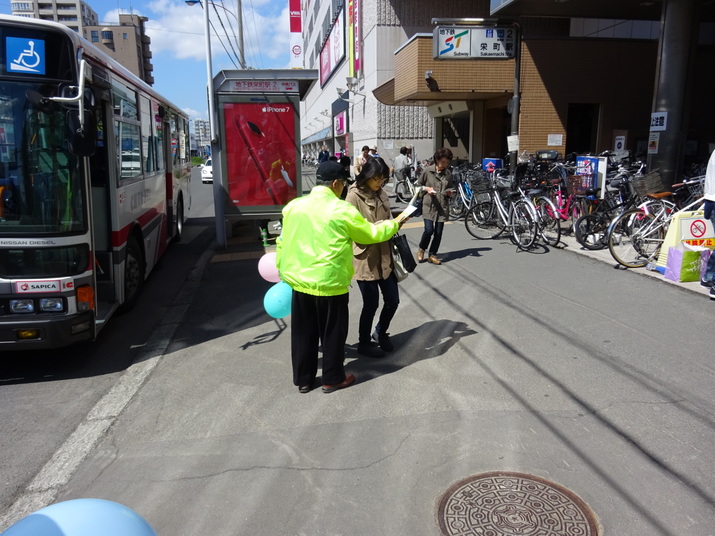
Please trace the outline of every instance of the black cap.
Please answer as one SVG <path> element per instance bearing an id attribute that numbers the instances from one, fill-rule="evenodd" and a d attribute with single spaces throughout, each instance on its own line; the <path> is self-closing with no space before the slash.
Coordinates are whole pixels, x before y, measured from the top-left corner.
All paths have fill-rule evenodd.
<path id="1" fill-rule="evenodd" d="M 316 172 L 316 179 L 323 181 L 332 181 L 338 179 L 344 180 L 350 177 L 349 171 L 345 170 L 345 168 L 336 161 L 327 161 L 320 164 Z"/>

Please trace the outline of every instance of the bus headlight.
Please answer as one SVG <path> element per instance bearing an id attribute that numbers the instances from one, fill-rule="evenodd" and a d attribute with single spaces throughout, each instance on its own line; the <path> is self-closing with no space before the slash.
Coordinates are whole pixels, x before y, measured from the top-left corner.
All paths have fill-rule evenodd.
<path id="1" fill-rule="evenodd" d="M 41 298 L 39 306 L 40 310 L 44 312 L 62 312 L 64 309 L 64 301 L 60 298 Z"/>
<path id="2" fill-rule="evenodd" d="M 9 302 L 11 313 L 34 313 L 34 303 L 32 299 L 11 299 Z"/>

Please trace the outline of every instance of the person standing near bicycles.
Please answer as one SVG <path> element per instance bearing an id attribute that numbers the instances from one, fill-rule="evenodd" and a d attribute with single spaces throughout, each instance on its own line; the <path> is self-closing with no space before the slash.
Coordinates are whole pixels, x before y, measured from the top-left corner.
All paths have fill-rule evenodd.
<path id="1" fill-rule="evenodd" d="M 401 147 L 399 155 L 395 159 L 393 169 L 393 173 L 396 182 L 406 176 L 409 176 L 409 169 L 412 163 L 410 156 L 410 150 L 406 147 Z"/>
<path id="2" fill-rule="evenodd" d="M 704 184 L 704 216 L 712 222 L 715 227 L 715 150 L 711 155 L 707 166 Z M 711 300 L 715 299 L 715 251 L 711 253 L 704 276 L 701 280 L 702 285 L 710 288 L 709 296 Z"/>
<path id="3" fill-rule="evenodd" d="M 449 216 L 449 197 L 452 193 L 452 174 L 449 167 L 454 155 L 448 148 L 440 148 L 434 155 L 434 164 L 426 167 L 418 179 L 417 184 L 424 187 L 425 192 L 422 210 L 424 222 L 424 231 L 420 241 L 417 253 L 417 262 L 423 262 L 425 258 L 425 252 L 428 252 L 427 262 L 440 266 L 441 262 L 437 255 L 441 241 L 444 225 Z"/>
<path id="4" fill-rule="evenodd" d="M 398 283 L 393 270 L 392 244 L 388 241 L 369 245 L 358 243 L 353 244 L 353 263 L 356 279 L 363 298 L 363 305 L 359 321 L 359 336 L 357 350 L 359 354 L 375 358 L 384 357 L 385 353 L 393 350 L 394 346 L 387 331 L 399 305 L 399 296 Z M 390 169 L 381 157 L 369 158 L 349 190 L 346 200 L 357 208 L 360 213 L 368 222 L 375 223 L 391 219 L 390 202 L 383 186 Z M 378 322 L 373 331 L 373 321 L 378 308 L 380 292 L 384 303 Z"/>

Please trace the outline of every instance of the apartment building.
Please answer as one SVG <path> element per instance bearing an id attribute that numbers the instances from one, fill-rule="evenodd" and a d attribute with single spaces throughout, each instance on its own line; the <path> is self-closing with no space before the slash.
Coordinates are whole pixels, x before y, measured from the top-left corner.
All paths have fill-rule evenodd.
<path id="1" fill-rule="evenodd" d="M 100 25 L 97 13 L 82 0 L 33 0 L 20 2 L 12 2 L 12 14 L 16 16 L 36 18 L 58 22 L 67 26 L 102 49 L 116 60 L 150 85 L 154 82 L 153 73 L 152 54 L 150 46 L 151 40 L 145 30 L 145 23 L 148 19 L 135 14 L 119 14 L 119 25 Z"/>
<path id="2" fill-rule="evenodd" d="M 146 34 L 145 23 L 148 18 L 134 14 L 119 14 L 119 25 L 97 25 L 85 26 L 82 32 L 84 37 L 99 47 L 132 72 L 150 85 L 154 83 L 151 45 L 151 38 Z"/>
<path id="3" fill-rule="evenodd" d="M 97 14 L 88 4 L 81 0 L 29 0 L 31 1 L 11 2 L 12 15 L 39 19 L 58 22 L 67 26 L 77 33 L 82 34 L 84 27 L 98 24 L 98 18 Z"/>
<path id="4" fill-rule="evenodd" d="M 202 119 L 192 119 L 190 127 L 192 132 L 193 132 L 195 143 L 191 148 L 196 149 L 197 156 L 208 156 L 210 153 L 210 125 L 208 120 Z"/>
<path id="5" fill-rule="evenodd" d="M 360 146 L 377 144 L 379 152 L 390 164 L 402 145 L 414 145 L 418 159 L 430 156 L 437 147 L 450 147 L 458 158 L 477 162 L 486 157 L 504 157 L 516 143 L 519 151 L 557 150 L 561 155 L 572 152 L 596 154 L 620 144 L 661 170 L 665 180 L 672 183 L 687 162 L 706 157 L 714 140 L 715 102 L 708 93 L 715 80 L 715 4 L 707 0 L 556 2 L 552 0 L 457 0 L 396 2 L 392 0 L 307 0 L 302 6 L 305 67 L 320 70 L 320 79 L 306 96 L 302 109 L 304 153 L 325 142 L 331 152 L 348 151 L 350 155 L 359 154 Z M 476 42 L 483 50 L 462 51 Z"/>

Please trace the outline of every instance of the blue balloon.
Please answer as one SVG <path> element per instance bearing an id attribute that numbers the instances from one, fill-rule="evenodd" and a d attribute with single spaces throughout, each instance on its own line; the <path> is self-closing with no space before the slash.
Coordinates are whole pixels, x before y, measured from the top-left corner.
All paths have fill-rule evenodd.
<path id="1" fill-rule="evenodd" d="M 39 510 L 25 517 L 7 529 L 1 536 L 95 536 L 99 535 L 106 536 L 157 536 L 155 532 L 145 520 L 131 509 L 115 502 L 99 499 L 76 499 L 54 504 Z"/>
<path id="2" fill-rule="evenodd" d="M 280 281 L 269 288 L 264 297 L 264 308 L 269 315 L 274 318 L 283 318 L 287 316 L 291 313 L 292 295 L 292 289 L 285 281 Z"/>

